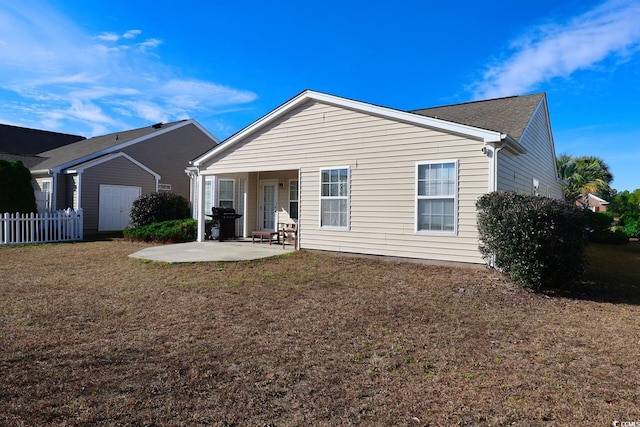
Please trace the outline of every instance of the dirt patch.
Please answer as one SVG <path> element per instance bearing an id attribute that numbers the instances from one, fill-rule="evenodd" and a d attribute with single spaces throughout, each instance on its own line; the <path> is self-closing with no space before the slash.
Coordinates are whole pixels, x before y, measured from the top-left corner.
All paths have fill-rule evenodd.
<path id="1" fill-rule="evenodd" d="M 490 271 L 301 252 L 266 260 L 236 263 L 164 264 L 131 259 L 127 255 L 149 245 L 117 241 L 0 248 L 0 425 L 168 425 L 259 426 L 321 425 L 413 426 L 430 425 L 570 425 L 575 422 L 609 426 L 613 421 L 640 421 L 639 399 L 640 371 L 637 356 L 640 309 L 637 305 L 543 296 L 512 286 Z"/>

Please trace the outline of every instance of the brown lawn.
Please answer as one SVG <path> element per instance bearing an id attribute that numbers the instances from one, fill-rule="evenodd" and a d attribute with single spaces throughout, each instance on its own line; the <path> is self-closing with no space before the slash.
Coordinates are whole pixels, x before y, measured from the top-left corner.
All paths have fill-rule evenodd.
<path id="1" fill-rule="evenodd" d="M 0 425 L 239 426 L 264 426 L 585 425 L 610 425 L 614 421 L 640 421 L 640 308 L 637 296 L 640 274 L 640 245 L 590 248 L 591 280 L 574 298 L 534 294 L 508 284 L 491 271 L 373 260 L 306 252 L 255 262 L 173 265 L 132 260 L 126 256 L 146 245 L 116 241 L 0 248 Z"/>

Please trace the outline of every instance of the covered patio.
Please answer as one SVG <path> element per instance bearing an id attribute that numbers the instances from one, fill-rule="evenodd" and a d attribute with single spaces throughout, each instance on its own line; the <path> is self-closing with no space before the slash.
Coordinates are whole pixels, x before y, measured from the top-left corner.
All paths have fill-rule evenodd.
<path id="1" fill-rule="evenodd" d="M 193 183 L 194 217 L 200 219 L 207 219 L 213 207 L 233 208 L 240 217 L 235 224 L 235 236 L 246 239 L 251 239 L 252 234 L 272 232 L 279 232 L 288 226 L 299 224 L 299 192 L 300 174 L 298 169 L 279 169 L 247 172 L 223 173 L 214 174 L 209 171 L 191 171 Z M 202 243 L 209 238 L 208 231 L 205 227 L 205 221 L 199 221 L 197 240 Z"/>

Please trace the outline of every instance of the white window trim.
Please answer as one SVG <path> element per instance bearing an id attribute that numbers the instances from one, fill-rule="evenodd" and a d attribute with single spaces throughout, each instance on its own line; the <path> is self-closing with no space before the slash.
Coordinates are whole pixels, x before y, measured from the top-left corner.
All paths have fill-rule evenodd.
<path id="1" fill-rule="evenodd" d="M 319 169 L 319 181 L 318 179 L 319 190 L 318 223 L 319 228 L 323 230 L 346 231 L 350 230 L 350 222 L 351 217 L 350 212 L 351 183 L 351 171 L 349 166 L 333 166 L 331 167 L 324 167 Z M 322 172 L 329 170 L 337 170 L 340 169 L 347 169 L 347 194 L 346 198 L 347 202 L 347 222 L 346 226 L 330 226 L 322 225 L 322 202 L 323 198 L 322 193 Z M 343 197 L 325 197 L 328 199 L 340 199 Z"/>
<path id="2" fill-rule="evenodd" d="M 415 163 L 415 201 L 414 224 L 415 233 L 419 235 L 457 236 L 458 232 L 459 214 L 458 202 L 459 192 L 459 159 L 443 159 L 445 160 L 421 161 Z M 450 198 L 452 197 L 432 196 L 419 196 L 419 166 L 424 165 L 429 165 L 446 164 L 448 163 L 453 163 L 455 170 L 455 189 L 453 197 L 454 205 L 454 227 L 453 231 L 423 230 L 418 229 L 418 223 L 419 199 L 441 199 Z"/>

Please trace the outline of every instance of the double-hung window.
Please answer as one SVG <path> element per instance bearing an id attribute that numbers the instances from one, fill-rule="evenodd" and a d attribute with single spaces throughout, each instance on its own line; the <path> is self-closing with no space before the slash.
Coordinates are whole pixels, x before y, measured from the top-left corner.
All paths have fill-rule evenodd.
<path id="1" fill-rule="evenodd" d="M 213 185 L 214 179 L 210 177 L 204 179 L 205 192 L 204 195 L 204 212 L 211 215 L 213 204 Z"/>
<path id="2" fill-rule="evenodd" d="M 220 179 L 218 182 L 218 203 L 219 207 L 234 208 L 235 183 L 233 179 Z"/>
<path id="3" fill-rule="evenodd" d="M 290 218 L 294 219 L 298 219 L 299 201 L 299 184 L 298 180 L 289 180 L 289 214 Z"/>
<path id="4" fill-rule="evenodd" d="M 349 226 L 349 192 L 350 172 L 348 167 L 338 167 L 334 168 L 321 169 L 320 174 L 320 227 L 342 229 L 347 230 Z"/>
<path id="5" fill-rule="evenodd" d="M 434 232 L 454 235 L 457 231 L 457 214 L 458 162 L 453 160 L 441 162 L 421 162 L 416 164 L 417 186 L 417 231 Z"/>

